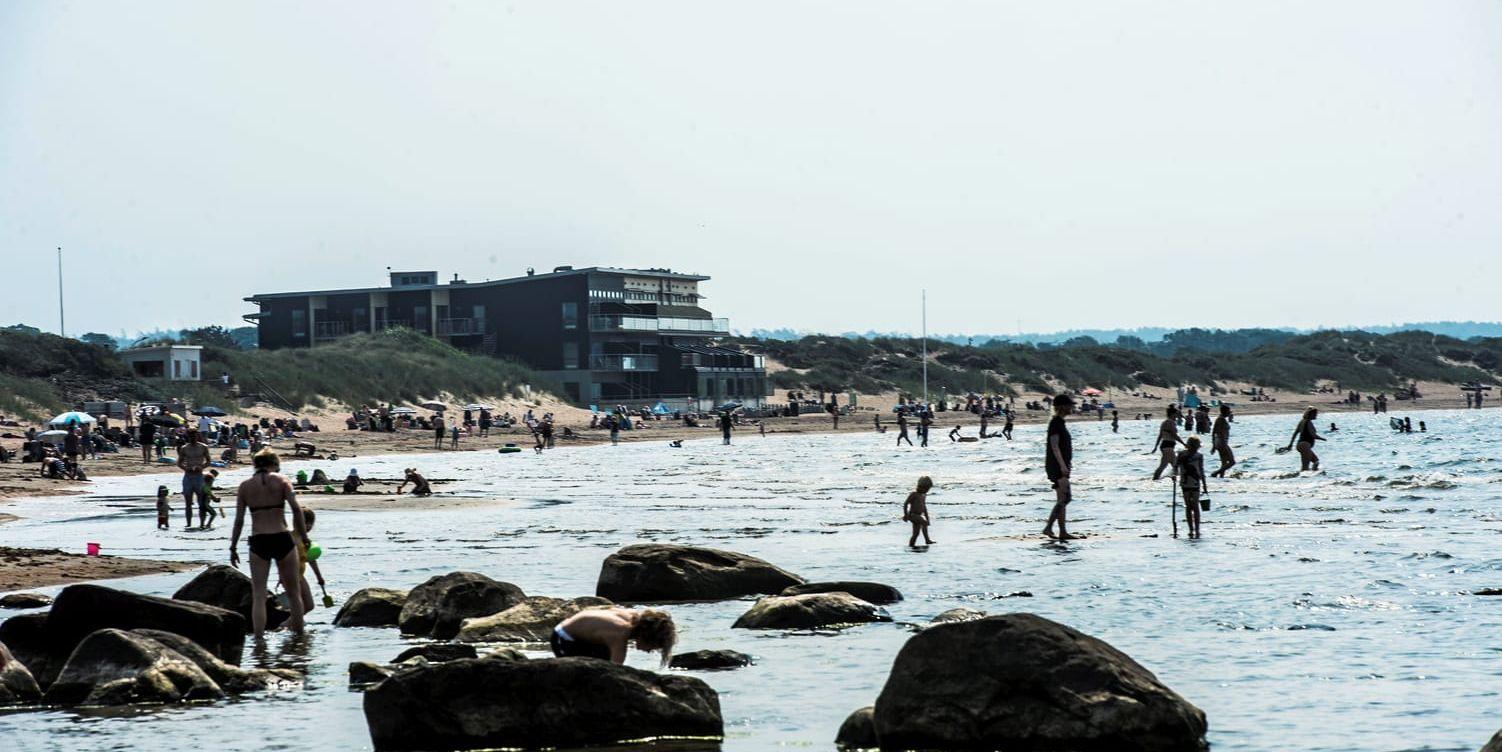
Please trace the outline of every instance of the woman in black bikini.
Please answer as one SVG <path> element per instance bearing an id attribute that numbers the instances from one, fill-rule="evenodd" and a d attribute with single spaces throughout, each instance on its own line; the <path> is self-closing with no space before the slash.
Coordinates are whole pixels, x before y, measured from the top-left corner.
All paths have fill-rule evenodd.
<path id="1" fill-rule="evenodd" d="M 1176 407 L 1169 405 L 1166 409 L 1167 418 L 1162 422 L 1156 439 L 1155 447 L 1160 453 L 1160 463 L 1153 475 L 1153 480 L 1158 480 L 1165 469 L 1173 467 L 1175 460 L 1175 454 L 1176 444 L 1183 443 L 1178 436 L 1177 421 L 1179 413 Z"/>
<path id="2" fill-rule="evenodd" d="M 1297 449 L 1301 458 L 1301 471 L 1319 470 L 1320 459 L 1313 451 L 1314 442 L 1326 440 L 1318 435 L 1315 426 L 1315 421 L 1318 415 L 1318 410 L 1313 407 L 1308 407 L 1305 412 L 1302 419 L 1296 428 L 1291 438 L 1288 447 L 1292 448 L 1297 440 Z"/>
<path id="3" fill-rule="evenodd" d="M 289 630 L 300 635 L 303 630 L 303 611 L 300 597 L 301 585 L 294 532 L 288 530 L 283 512 L 284 506 L 290 509 L 297 541 L 306 546 L 310 544 L 304 524 L 304 517 L 289 480 L 280 474 L 279 458 L 272 452 L 260 452 L 253 457 L 254 475 L 238 487 L 236 515 L 230 546 L 230 563 L 239 567 L 238 544 L 247 510 L 251 513 L 251 534 L 248 539 L 252 585 L 252 625 L 255 638 L 261 640 L 265 631 L 267 583 L 272 562 L 276 562 L 280 584 L 288 596 Z"/>

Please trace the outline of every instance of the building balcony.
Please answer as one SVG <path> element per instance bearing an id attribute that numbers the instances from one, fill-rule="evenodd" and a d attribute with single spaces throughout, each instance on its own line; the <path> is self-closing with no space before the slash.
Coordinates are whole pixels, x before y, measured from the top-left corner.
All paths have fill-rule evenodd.
<path id="1" fill-rule="evenodd" d="M 411 320 L 394 319 L 389 319 L 385 320 L 377 320 L 375 323 L 375 330 L 380 331 L 390 329 L 404 328 L 408 329 L 412 328 L 412 324 Z"/>
<path id="2" fill-rule="evenodd" d="M 598 371 L 658 371 L 658 356 L 654 354 L 598 354 L 590 356 L 590 369 Z"/>
<path id="3" fill-rule="evenodd" d="M 315 340 L 327 340 L 345 336 L 350 333 L 350 327 L 348 323 L 343 321 L 315 321 L 314 334 Z"/>
<path id="4" fill-rule="evenodd" d="M 437 320 L 436 333 L 440 336 L 482 335 L 486 333 L 486 321 L 482 318 L 447 318 Z"/>
<path id="5" fill-rule="evenodd" d="M 654 317 L 627 316 L 615 315 L 595 315 L 590 317 L 590 331 L 602 332 L 626 331 L 635 332 L 656 332 L 658 328 L 658 320 Z"/>
<path id="6" fill-rule="evenodd" d="M 671 317 L 652 317 L 609 315 L 590 316 L 590 330 L 600 332 L 683 332 L 713 334 L 727 334 L 729 331 L 728 318 L 698 319 Z"/>

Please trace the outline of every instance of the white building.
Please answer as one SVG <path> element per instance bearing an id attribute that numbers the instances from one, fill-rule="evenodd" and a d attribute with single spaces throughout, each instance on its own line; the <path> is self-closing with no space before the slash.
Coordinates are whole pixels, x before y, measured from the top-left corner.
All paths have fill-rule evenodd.
<path id="1" fill-rule="evenodd" d="M 134 348 L 121 351 L 119 355 L 137 377 L 160 379 L 175 381 L 201 381 L 201 359 L 202 347 L 193 345 L 162 345 L 149 347 Z"/>

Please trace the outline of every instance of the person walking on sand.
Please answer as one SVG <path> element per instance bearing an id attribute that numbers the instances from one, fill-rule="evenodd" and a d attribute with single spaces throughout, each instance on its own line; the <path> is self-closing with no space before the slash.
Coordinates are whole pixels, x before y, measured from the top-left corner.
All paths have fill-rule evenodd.
<path id="1" fill-rule="evenodd" d="M 929 476 L 923 476 L 918 480 L 915 490 L 908 495 L 904 503 L 902 520 L 912 524 L 912 532 L 909 542 L 909 547 L 916 547 L 919 534 L 923 536 L 925 545 L 932 545 L 936 542 L 929 537 L 929 528 L 931 520 L 926 504 L 926 496 L 933 486 L 933 482 Z"/>
<path id="2" fill-rule="evenodd" d="M 434 432 L 435 440 L 434 449 L 442 449 L 445 436 L 445 430 L 444 421 L 441 415 L 434 414 L 431 422 Z"/>
<path id="3" fill-rule="evenodd" d="M 670 613 L 659 609 L 636 610 L 615 606 L 601 608 L 591 608 L 578 612 L 554 626 L 550 641 L 554 656 L 561 658 L 578 657 L 612 661 L 617 664 L 624 664 L 629 645 L 633 643 L 638 651 L 659 652 L 662 666 L 668 665 L 676 639 L 676 629 Z"/>
<path id="4" fill-rule="evenodd" d="M 1213 477 L 1224 478 L 1227 471 L 1237 463 L 1229 442 L 1231 414 L 1230 405 L 1222 404 L 1219 409 L 1219 415 L 1215 420 L 1211 433 L 1212 441 L 1212 449 L 1217 452 L 1221 463 L 1220 467 L 1213 473 Z"/>
<path id="5" fill-rule="evenodd" d="M 733 428 L 733 423 L 730 411 L 726 410 L 721 412 L 719 422 L 724 445 L 731 445 L 731 436 Z"/>
<path id="6" fill-rule="evenodd" d="M 899 411 L 897 415 L 897 424 L 899 431 L 896 442 L 896 445 L 900 447 L 905 440 L 909 446 L 914 446 L 909 434 L 908 421 L 906 411 Z"/>
<path id="7" fill-rule="evenodd" d="M 186 526 L 191 529 L 193 522 L 193 515 L 196 507 L 206 506 L 208 502 L 204 472 L 210 466 L 211 454 L 207 445 L 202 442 L 198 430 L 194 428 L 188 430 L 185 443 L 178 450 L 177 467 L 183 471 L 182 490 L 186 504 Z"/>
<path id="8" fill-rule="evenodd" d="M 1315 441 L 1324 441 L 1324 437 L 1318 435 L 1315 423 L 1318 413 L 1317 408 L 1311 406 L 1306 409 L 1301 420 L 1294 430 L 1289 443 L 1283 451 L 1293 448 L 1297 441 L 1297 449 L 1301 458 L 1301 471 L 1318 471 L 1320 461 L 1313 449 Z"/>
<path id="9" fill-rule="evenodd" d="M 1160 453 L 1160 464 L 1151 476 L 1154 481 L 1159 480 L 1164 470 L 1173 466 L 1175 456 L 1174 452 L 1176 445 L 1183 443 L 1178 434 L 1178 408 L 1169 405 L 1166 410 L 1166 416 L 1155 439 L 1154 448 Z"/>
<path id="10" fill-rule="evenodd" d="M 238 545 L 247 511 L 251 517 L 251 534 L 248 539 L 250 572 L 252 581 L 251 618 L 254 637 L 258 642 L 264 639 L 266 619 L 267 583 L 271 566 L 275 563 L 283 591 L 288 594 L 286 607 L 290 614 L 287 624 L 293 633 L 301 634 L 304 628 L 300 578 L 298 572 L 297 544 L 309 544 L 302 511 L 290 481 L 281 475 L 278 455 L 263 451 L 253 457 L 254 474 L 240 485 L 237 491 L 236 515 L 230 545 L 230 563 L 238 569 L 240 563 Z M 289 532 L 283 511 L 285 507 L 291 514 L 294 528 Z"/>
<path id="11" fill-rule="evenodd" d="M 1072 500 L 1071 482 L 1072 464 L 1072 439 L 1066 425 L 1065 417 L 1073 412 L 1074 400 L 1067 394 L 1059 394 L 1053 398 L 1053 416 L 1047 428 L 1045 466 L 1046 474 L 1055 489 L 1056 500 L 1042 534 L 1048 537 L 1063 540 L 1071 540 L 1077 537 L 1067 532 L 1067 506 Z M 1053 528 L 1056 520 L 1058 524 L 1058 536 L 1054 535 Z"/>
<path id="12" fill-rule="evenodd" d="M 139 440 L 143 463 L 152 463 L 157 429 L 156 424 L 147 416 L 142 416 L 142 421 L 138 430 Z"/>
<path id="13" fill-rule="evenodd" d="M 1185 517 L 1191 539 L 1200 537 L 1200 525 L 1201 515 L 1200 500 L 1202 493 L 1208 494 L 1207 482 L 1204 467 L 1204 461 L 1200 451 L 1201 442 L 1197 436 L 1191 436 L 1185 443 L 1185 449 L 1177 454 L 1175 465 L 1185 505 Z"/>

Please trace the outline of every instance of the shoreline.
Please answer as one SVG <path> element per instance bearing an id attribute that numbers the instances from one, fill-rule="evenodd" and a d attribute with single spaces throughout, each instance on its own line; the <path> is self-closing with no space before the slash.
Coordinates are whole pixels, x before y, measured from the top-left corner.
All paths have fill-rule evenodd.
<path id="1" fill-rule="evenodd" d="M 0 546 L 0 593 L 28 590 L 53 586 L 185 571 L 202 568 L 203 562 L 174 561 L 120 557 L 104 555 L 96 556 L 69 553 L 58 549 L 37 549 Z"/>

